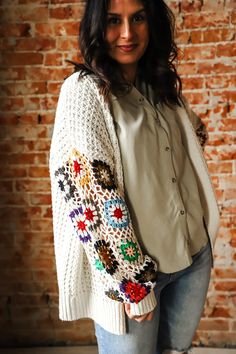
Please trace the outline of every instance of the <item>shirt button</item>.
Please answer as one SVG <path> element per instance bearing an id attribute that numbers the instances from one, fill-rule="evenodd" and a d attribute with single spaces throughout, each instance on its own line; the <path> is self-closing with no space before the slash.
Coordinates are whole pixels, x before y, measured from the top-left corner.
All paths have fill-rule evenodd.
<path id="1" fill-rule="evenodd" d="M 172 178 L 172 182 L 175 183 L 176 182 L 176 178 Z"/>
<path id="2" fill-rule="evenodd" d="M 144 98 L 142 96 L 140 99 L 139 97 L 139 101 L 141 104 L 144 100 Z"/>
<path id="3" fill-rule="evenodd" d="M 165 149 L 167 151 L 169 151 L 170 149 L 167 145 Z"/>
<path id="4" fill-rule="evenodd" d="M 180 213 L 182 215 L 186 214 L 185 213 L 184 210 L 181 210 Z"/>

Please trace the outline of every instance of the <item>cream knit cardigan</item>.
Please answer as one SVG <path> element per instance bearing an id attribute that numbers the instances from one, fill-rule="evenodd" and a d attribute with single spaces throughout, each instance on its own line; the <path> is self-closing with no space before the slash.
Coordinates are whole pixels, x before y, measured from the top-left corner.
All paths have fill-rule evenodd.
<path id="1" fill-rule="evenodd" d="M 108 105 L 100 94 L 95 79 L 89 76 L 78 79 L 80 73 L 73 73 L 62 85 L 58 103 L 50 152 L 50 172 L 52 195 L 54 242 L 59 293 L 59 319 L 71 321 L 86 317 L 94 320 L 111 333 L 121 335 L 126 333 L 124 302 L 131 304 L 131 314 L 142 314 L 150 311 L 157 305 L 153 289 L 155 285 L 157 265 L 148 255 L 144 255 L 134 234 L 132 225 L 124 198 L 123 174 L 119 146 L 112 117 Z M 219 223 L 219 214 L 214 193 L 202 151 L 193 127 L 195 118 L 187 106 L 177 108 L 184 143 L 196 173 L 206 222 L 212 245 L 213 246 Z M 167 113 L 170 108 L 166 107 Z"/>

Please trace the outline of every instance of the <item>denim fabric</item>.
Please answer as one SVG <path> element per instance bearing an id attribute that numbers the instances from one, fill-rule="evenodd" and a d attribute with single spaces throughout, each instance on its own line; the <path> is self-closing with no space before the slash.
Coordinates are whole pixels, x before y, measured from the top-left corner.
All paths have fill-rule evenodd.
<path id="1" fill-rule="evenodd" d="M 113 334 L 105 330 L 95 322 L 95 332 L 98 344 L 99 354 L 161 354 L 184 353 L 192 353 L 191 345 L 193 337 L 198 326 L 206 298 L 210 277 L 212 261 L 212 256 L 210 242 L 197 253 L 193 258 L 193 263 L 188 267 L 180 271 L 169 274 L 159 272 L 157 278 L 157 284 L 155 288 L 155 293 L 157 300 L 157 306 L 154 311 L 154 315 L 152 320 L 139 323 L 126 317 L 127 329 L 127 334 L 121 336 Z"/>

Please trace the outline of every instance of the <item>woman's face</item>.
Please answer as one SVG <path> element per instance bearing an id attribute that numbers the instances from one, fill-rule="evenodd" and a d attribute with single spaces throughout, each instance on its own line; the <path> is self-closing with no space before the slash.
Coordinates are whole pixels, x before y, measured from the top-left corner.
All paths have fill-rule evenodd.
<path id="1" fill-rule="evenodd" d="M 106 40 L 109 47 L 109 56 L 116 60 L 127 72 L 127 68 L 133 69 L 137 67 L 137 63 L 144 53 L 147 47 L 149 39 L 149 35 L 148 24 L 145 10 L 141 0 L 110 0 L 108 11 L 106 35 Z"/>

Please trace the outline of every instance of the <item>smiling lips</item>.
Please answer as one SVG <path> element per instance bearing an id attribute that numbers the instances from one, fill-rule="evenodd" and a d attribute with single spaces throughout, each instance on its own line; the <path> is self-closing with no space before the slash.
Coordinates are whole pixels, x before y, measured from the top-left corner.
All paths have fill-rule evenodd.
<path id="1" fill-rule="evenodd" d="M 134 50 L 137 46 L 137 44 L 133 44 L 131 45 L 119 45 L 117 46 L 121 51 L 126 52 L 130 52 Z"/>

